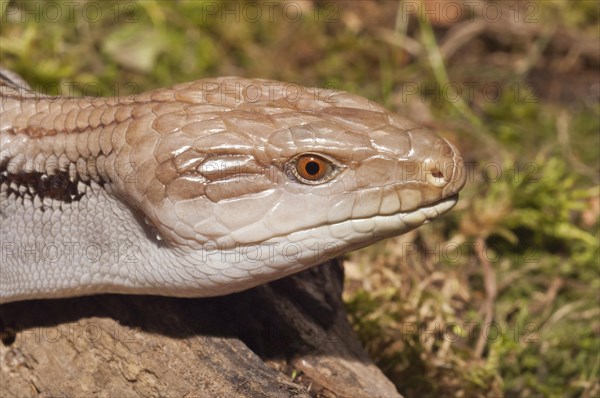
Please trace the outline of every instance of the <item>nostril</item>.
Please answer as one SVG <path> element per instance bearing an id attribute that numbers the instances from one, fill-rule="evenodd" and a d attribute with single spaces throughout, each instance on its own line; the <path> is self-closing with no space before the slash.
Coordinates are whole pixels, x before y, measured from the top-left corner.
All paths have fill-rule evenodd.
<path id="1" fill-rule="evenodd" d="M 431 173 L 434 178 L 443 178 L 443 173 L 440 171 L 436 169 L 437 170 L 433 170 Z"/>
<path id="2" fill-rule="evenodd" d="M 443 171 L 436 165 L 432 165 L 432 167 L 429 167 L 427 171 L 426 180 L 427 182 L 436 187 L 442 187 L 446 185 L 448 181 L 445 179 Z"/>

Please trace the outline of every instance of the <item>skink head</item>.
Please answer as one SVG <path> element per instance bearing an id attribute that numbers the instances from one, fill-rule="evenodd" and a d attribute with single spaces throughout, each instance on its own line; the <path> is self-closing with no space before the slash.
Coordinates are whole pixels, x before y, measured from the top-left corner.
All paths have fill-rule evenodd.
<path id="1" fill-rule="evenodd" d="M 279 82 L 233 78 L 222 78 L 185 84 L 159 94 L 171 101 L 154 107 L 144 139 L 130 139 L 134 144 L 124 159 L 142 166 L 134 184 L 122 189 L 123 194 L 145 214 L 167 243 L 187 252 L 201 250 L 209 245 L 222 250 L 268 244 L 294 243 L 301 253 L 294 257 L 295 264 L 311 265 L 324 259 L 387 237 L 400 234 L 429 221 L 452 207 L 465 181 L 463 160 L 454 146 L 430 131 L 391 113 L 382 107 L 356 95 L 328 90 L 311 89 Z M 280 252 L 273 260 L 273 273 L 277 277 L 292 272 L 279 269 L 287 265 Z M 328 244 L 331 249 L 316 257 L 309 247 L 315 244 Z"/>

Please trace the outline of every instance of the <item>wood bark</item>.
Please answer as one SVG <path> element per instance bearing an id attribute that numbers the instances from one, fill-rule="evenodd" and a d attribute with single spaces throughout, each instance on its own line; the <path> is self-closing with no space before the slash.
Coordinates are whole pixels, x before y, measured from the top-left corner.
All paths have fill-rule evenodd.
<path id="1" fill-rule="evenodd" d="M 209 299 L 187 299 L 147 296 L 105 295 L 55 300 L 40 300 L 0 305 L 0 326 L 2 338 L 0 349 L 0 397 L 50 396 L 167 397 L 400 397 L 395 387 L 368 358 L 347 321 L 342 300 L 343 270 L 336 260 L 299 274 L 237 294 Z"/>

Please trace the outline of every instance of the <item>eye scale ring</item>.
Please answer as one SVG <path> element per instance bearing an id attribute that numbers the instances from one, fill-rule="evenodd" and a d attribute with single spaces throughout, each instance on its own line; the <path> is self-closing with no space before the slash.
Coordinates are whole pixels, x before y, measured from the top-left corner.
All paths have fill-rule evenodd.
<path id="1" fill-rule="evenodd" d="M 299 182 L 310 185 L 317 185 L 329 181 L 339 173 L 343 167 L 336 160 L 324 155 L 313 153 L 304 153 L 296 156 L 288 162 L 287 167 L 293 177 Z"/>

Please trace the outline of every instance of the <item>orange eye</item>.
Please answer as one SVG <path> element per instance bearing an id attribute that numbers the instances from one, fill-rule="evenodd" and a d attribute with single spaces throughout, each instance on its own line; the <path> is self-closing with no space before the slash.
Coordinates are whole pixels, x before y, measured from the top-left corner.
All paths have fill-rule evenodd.
<path id="1" fill-rule="evenodd" d="M 310 181 L 316 181 L 321 179 L 326 176 L 328 169 L 332 168 L 329 162 L 322 158 L 318 157 L 314 155 L 303 155 L 298 158 L 297 162 L 296 169 L 300 177 Z"/>
<path id="2" fill-rule="evenodd" d="M 311 153 L 306 153 L 296 156 L 289 164 L 290 168 L 289 169 L 299 182 L 312 185 L 323 183 L 328 181 L 336 175 L 341 166 L 334 160 L 327 157 Z"/>

